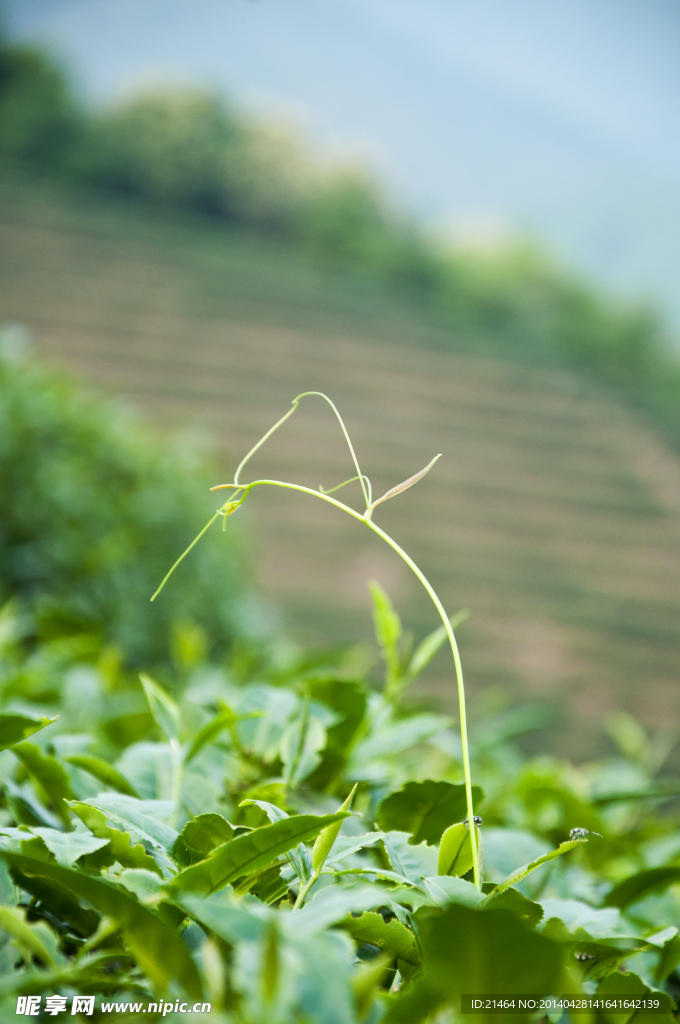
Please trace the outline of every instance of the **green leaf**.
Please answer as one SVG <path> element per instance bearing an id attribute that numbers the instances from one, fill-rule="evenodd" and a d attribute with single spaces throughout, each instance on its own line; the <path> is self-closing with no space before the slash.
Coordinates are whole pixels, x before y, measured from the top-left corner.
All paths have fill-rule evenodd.
<path id="1" fill-rule="evenodd" d="M 235 945 L 243 941 L 255 941 L 262 937 L 265 927 L 265 919 L 249 911 L 247 901 L 250 897 L 239 900 L 234 899 L 230 888 L 207 896 L 200 896 L 183 893 L 177 901 L 182 908 L 207 928 L 231 945 Z"/>
<path id="2" fill-rule="evenodd" d="M 365 912 L 358 917 L 349 917 L 342 920 L 339 927 L 351 934 L 357 943 L 361 944 L 368 943 L 393 956 L 416 965 L 420 962 L 416 948 L 414 935 L 402 924 L 395 919 L 387 924 L 381 914 L 372 912 Z"/>
<path id="3" fill-rule="evenodd" d="M 187 847 L 204 857 L 208 857 L 216 848 L 232 840 L 235 830 L 223 816 L 214 812 L 199 815 L 184 826 L 181 836 Z"/>
<path id="4" fill-rule="evenodd" d="M 140 677 L 147 699 L 151 713 L 160 730 L 168 740 L 178 740 L 180 732 L 180 712 L 178 706 L 166 692 L 165 690 L 146 674 L 141 673 Z"/>
<path id="5" fill-rule="evenodd" d="M 562 968 L 562 947 L 527 928 L 515 915 L 506 910 L 490 910 L 484 913 L 454 903 L 442 913 L 434 916 L 425 908 L 415 914 L 423 964 L 423 973 L 388 1010 L 383 1024 L 418 1024 L 439 1008 L 447 1006 L 460 1013 L 460 998 L 463 993 L 505 994 L 534 992 L 545 993 L 557 990 Z M 528 1020 L 529 1014 L 518 1013 L 512 1017 L 514 1021 Z"/>
<path id="6" fill-rule="evenodd" d="M 132 797 L 139 798 L 139 794 L 123 775 L 107 762 L 95 757 L 84 755 L 75 755 L 64 758 L 65 761 L 86 772 L 104 784 L 121 793 Z"/>
<path id="7" fill-rule="evenodd" d="M 26 739 L 30 735 L 56 721 L 58 716 L 52 718 L 44 717 L 31 717 L 23 714 L 13 713 L 2 713 L 0 717 L 0 751 Z"/>
<path id="8" fill-rule="evenodd" d="M 39 748 L 33 744 L 23 742 L 12 747 L 12 751 L 21 761 L 26 769 L 45 793 L 53 805 L 55 811 L 63 821 L 66 826 L 70 826 L 70 818 L 66 802 L 74 798 L 67 773 L 61 764 L 53 757 L 43 755 Z"/>
<path id="9" fill-rule="evenodd" d="M 445 829 L 454 823 L 462 821 L 466 814 L 467 805 L 464 784 L 457 785 L 442 781 L 427 780 L 422 782 L 409 782 L 403 788 L 384 799 L 377 810 L 377 824 L 385 831 L 397 830 L 411 833 L 413 845 L 425 841 L 433 846 L 439 842 Z M 483 799 L 483 791 L 476 785 L 473 789 L 473 803 L 476 810 Z"/>
<path id="10" fill-rule="evenodd" d="M 484 898 L 483 894 L 474 884 L 459 877 L 454 876 L 438 875 L 423 879 L 422 888 L 433 903 L 443 909 L 451 903 L 458 903 L 473 909 L 479 907 Z M 404 900 L 408 902 L 408 896 L 399 894 L 398 898 L 393 891 L 392 895 L 393 899 Z"/>
<path id="11" fill-rule="evenodd" d="M 327 735 L 325 727 L 319 718 L 310 713 L 306 704 L 302 713 L 287 728 L 282 737 L 280 747 L 280 757 L 283 764 L 283 779 L 287 786 L 295 787 L 316 769 L 321 760 L 321 751 L 325 748 Z"/>
<path id="12" fill-rule="evenodd" d="M 489 897 L 490 900 L 522 881 L 526 876 L 544 864 L 568 852 L 581 844 L 585 840 L 575 840 L 562 843 L 557 849 L 552 850 L 533 861 L 519 868 L 497 885 Z"/>
<path id="13" fill-rule="evenodd" d="M 9 934 L 18 944 L 26 949 L 46 965 L 51 965 L 56 962 L 52 951 L 42 938 L 37 927 L 26 922 L 24 912 L 16 908 L 0 907 L 0 928 Z"/>
<path id="14" fill-rule="evenodd" d="M 363 778 L 368 764 L 372 761 L 401 754 L 406 750 L 443 732 L 451 723 L 451 719 L 444 716 L 423 713 L 399 720 L 383 725 L 358 744 L 352 752 L 347 772 L 350 777 Z"/>
<path id="15" fill-rule="evenodd" d="M 662 991 L 650 989 L 641 978 L 633 973 L 623 973 L 618 971 L 600 981 L 595 994 L 602 997 L 619 995 L 633 998 L 653 996 L 654 999 L 659 999 L 661 1008 L 664 1012 L 647 1013 L 643 1010 L 637 1010 L 633 1008 L 619 1012 L 604 1011 L 602 1015 L 607 1024 L 628 1024 L 628 1021 L 634 1020 L 636 1024 L 643 1024 L 656 1022 L 660 1024 L 665 1020 L 670 1021 L 675 1019 L 671 1014 L 671 1004 L 669 995 Z"/>
<path id="16" fill-rule="evenodd" d="M 402 633 L 401 623 L 389 597 L 377 581 L 373 580 L 368 583 L 373 605 L 373 616 L 376 638 L 386 665 L 386 690 L 391 691 L 398 683 L 400 672 L 400 660 L 398 644 Z"/>
<path id="17" fill-rule="evenodd" d="M 680 882 L 680 866 L 668 866 L 655 868 L 641 872 L 626 879 L 614 886 L 604 899 L 604 906 L 615 906 L 623 909 L 631 903 L 648 895 L 665 890 L 669 885 Z"/>
<path id="18" fill-rule="evenodd" d="M 299 936 L 312 936 L 344 919 L 348 914 L 370 910 L 384 903 L 391 893 L 378 884 L 358 884 L 354 885 L 329 885 L 317 891 L 309 903 L 286 918 L 286 928 L 289 933 Z"/>
<path id="19" fill-rule="evenodd" d="M 349 836 L 339 837 L 334 844 L 327 861 L 328 865 L 337 864 L 347 857 L 361 850 L 374 845 L 383 839 L 383 833 L 377 831 L 358 836 Z"/>
<path id="20" fill-rule="evenodd" d="M 66 833 L 54 829 L 43 827 L 31 827 L 31 833 L 41 839 L 60 864 L 70 867 L 81 857 L 100 849 L 108 843 L 107 839 L 99 838 L 89 834 L 72 832 Z"/>
<path id="21" fill-rule="evenodd" d="M 676 936 L 666 943 L 662 950 L 659 961 L 654 973 L 657 980 L 662 981 L 666 980 L 669 976 L 680 964 L 680 936 Z"/>
<path id="22" fill-rule="evenodd" d="M 446 642 L 449 637 L 446 628 L 443 623 L 422 640 L 415 650 L 410 660 L 406 673 L 409 682 L 417 677 L 425 668 Z M 451 626 L 454 630 L 468 618 L 470 613 L 468 609 L 463 609 L 449 619 Z"/>
<path id="23" fill-rule="evenodd" d="M 433 875 L 436 869 L 437 853 L 435 849 L 424 844 L 413 846 L 409 841 L 408 833 L 394 831 L 383 835 L 383 843 L 392 868 L 407 879 L 413 884 L 419 885 L 422 878 Z"/>
<path id="24" fill-rule="evenodd" d="M 342 824 L 342 820 L 334 824 L 327 827 L 320 832 L 315 841 L 312 852 L 312 869 L 317 876 L 321 871 L 332 848 L 339 834 Z M 357 785 L 356 783 L 350 793 L 339 809 L 340 812 L 350 811 L 353 798 L 356 793 Z"/>
<path id="25" fill-rule="evenodd" d="M 119 878 L 122 885 L 131 892 L 142 902 L 152 904 L 156 903 L 165 898 L 162 879 L 157 874 L 144 869 L 125 869 L 120 874 Z"/>
<path id="26" fill-rule="evenodd" d="M 571 938 L 600 940 L 619 939 L 631 939 L 635 945 L 641 937 L 639 930 L 623 918 L 619 909 L 614 907 L 597 909 L 579 900 L 569 899 L 542 899 L 540 902 L 543 909 L 546 922 L 545 928 L 546 932 L 554 928 L 551 922 L 559 921 L 564 925 Z M 556 929 L 553 938 L 557 934 Z"/>
<path id="27" fill-rule="evenodd" d="M 520 867 L 535 860 L 552 849 L 552 844 L 539 839 L 530 832 L 491 826 L 484 828 L 484 849 L 485 875 L 495 883 L 500 881 Z M 524 880 L 518 887 L 524 894 L 535 899 L 550 870 L 551 865 L 547 864 Z"/>
<path id="28" fill-rule="evenodd" d="M 529 899 L 518 890 L 513 888 L 509 888 L 493 898 L 493 903 L 489 903 L 487 898 L 482 905 L 482 909 L 509 909 L 514 913 L 528 926 L 533 928 L 540 923 L 544 915 L 544 909 L 542 905 Z"/>
<path id="29" fill-rule="evenodd" d="M 243 876 L 268 866 L 299 843 L 314 839 L 322 829 L 349 816 L 345 811 L 330 815 L 322 816 L 298 815 L 270 824 L 238 838 L 219 848 L 213 856 L 180 872 L 171 883 L 171 890 L 213 892 Z"/>
<path id="30" fill-rule="evenodd" d="M 205 745 L 213 741 L 223 730 L 249 718 L 261 717 L 261 712 L 255 712 L 245 715 L 236 715 L 230 710 L 224 710 L 211 721 L 201 728 L 194 738 L 184 758 L 184 763 L 188 764 L 198 755 Z"/>
<path id="31" fill-rule="evenodd" d="M 174 829 L 143 811 L 144 802 L 121 794 L 102 793 L 83 802 L 96 808 L 104 813 L 108 824 L 127 832 L 132 832 L 158 849 L 170 854 L 179 835 Z"/>
<path id="32" fill-rule="evenodd" d="M 262 810 L 267 816 L 270 822 L 274 822 L 282 820 L 289 817 L 288 813 L 278 806 L 270 802 L 264 800 L 253 798 L 246 798 L 239 803 L 238 807 L 256 806 Z"/>
<path id="33" fill-rule="evenodd" d="M 339 721 L 327 728 L 327 741 L 320 764 L 308 778 L 308 784 L 319 792 L 331 791 L 333 782 L 341 776 L 353 743 L 365 716 L 367 704 L 366 686 L 361 682 L 331 677 L 310 680 L 308 685 L 311 698 L 329 707 L 337 713 Z"/>
<path id="34" fill-rule="evenodd" d="M 473 866 L 472 850 L 469 829 L 464 823 L 458 823 L 449 827 L 443 834 L 439 848 L 438 867 L 438 875 L 464 876 Z M 480 863 L 482 854 L 482 840 L 480 830 L 476 828 L 477 847 Z"/>
<path id="35" fill-rule="evenodd" d="M 49 864 L 21 855 L 2 853 L 12 866 L 17 866 L 23 873 L 53 879 L 65 886 L 100 912 L 114 919 L 122 931 L 127 945 L 141 968 L 152 980 L 159 991 L 165 991 L 169 985 L 178 984 L 193 998 L 200 998 L 202 991 L 198 971 L 186 947 L 178 934 L 151 911 L 121 888 L 109 882 L 60 865 Z"/>
<path id="36" fill-rule="evenodd" d="M 122 866 L 132 868 L 144 868 L 161 874 L 160 869 L 153 857 L 149 855 L 141 844 L 133 845 L 127 832 L 111 826 L 107 822 L 107 817 L 104 812 L 89 804 L 77 801 L 73 801 L 68 805 L 96 837 L 109 840 L 111 853 Z"/>

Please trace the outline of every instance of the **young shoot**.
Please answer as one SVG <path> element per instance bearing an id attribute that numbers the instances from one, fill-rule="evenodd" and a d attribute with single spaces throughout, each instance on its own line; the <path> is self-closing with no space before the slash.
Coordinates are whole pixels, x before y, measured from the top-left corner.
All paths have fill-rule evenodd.
<path id="1" fill-rule="evenodd" d="M 217 485 L 210 490 L 227 490 L 231 492 L 224 503 L 170 569 L 151 599 L 155 600 L 175 570 L 196 544 L 218 518 L 222 517 L 224 521 L 241 506 L 251 491 L 258 486 L 280 487 L 304 493 L 331 504 L 365 525 L 376 534 L 396 552 L 415 574 L 432 600 L 441 619 L 452 651 L 457 687 L 464 776 L 468 820 L 474 819 L 463 671 L 454 631 L 449 618 L 436 592 L 420 569 L 405 551 L 384 531 L 372 521 L 373 510 L 380 504 L 400 494 L 420 481 L 441 456 L 437 456 L 424 468 L 373 501 L 370 481 L 362 472 L 346 427 L 334 403 L 324 393 L 311 391 L 300 394 L 293 400 L 291 409 L 272 426 L 247 454 L 235 472 L 233 482 Z M 334 412 L 347 443 L 356 472 L 355 476 L 333 488 L 325 490 L 321 487 L 316 490 L 294 483 L 269 479 L 258 479 L 245 484 L 240 481 L 241 473 L 252 457 L 295 411 L 302 399 L 309 396 L 318 396 L 325 400 Z M 359 481 L 365 505 L 365 512 L 358 512 L 331 495 L 353 481 Z M 469 832 L 475 885 L 482 887 L 476 829 Z"/>

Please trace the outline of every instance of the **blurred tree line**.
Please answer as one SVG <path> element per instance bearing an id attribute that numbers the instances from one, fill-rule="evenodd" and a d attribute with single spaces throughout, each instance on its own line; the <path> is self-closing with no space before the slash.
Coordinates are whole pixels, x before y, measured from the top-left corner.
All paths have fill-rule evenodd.
<path id="1" fill-rule="evenodd" d="M 321 167 L 288 130 L 258 122 L 214 94 L 186 89 L 140 95 L 105 111 L 89 111 L 76 101 L 64 74 L 48 55 L 32 47 L 0 43 L 0 159 L 99 188 L 125 194 L 170 208 L 191 210 L 231 225 L 287 239 L 338 271 L 365 274 L 408 295 L 439 321 L 472 338 L 481 336 L 522 357 L 557 360 L 586 369 L 626 392 L 629 398 L 661 419 L 675 441 L 680 443 L 680 370 L 656 317 L 645 308 L 624 308 L 602 298 L 591 287 L 554 265 L 546 255 L 526 246 L 515 245 L 493 252 L 445 249 L 387 203 L 383 190 L 363 172 L 353 167 Z"/>

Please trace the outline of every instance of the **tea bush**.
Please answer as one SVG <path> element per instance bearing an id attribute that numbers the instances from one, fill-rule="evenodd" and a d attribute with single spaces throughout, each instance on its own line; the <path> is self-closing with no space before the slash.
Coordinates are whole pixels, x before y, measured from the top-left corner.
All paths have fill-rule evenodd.
<path id="1" fill-rule="evenodd" d="M 209 464 L 190 440 L 163 443 L 135 421 L 129 410 L 83 392 L 58 374 L 9 355 L 9 344 L 4 358 L 0 353 L 0 494 L 0 601 L 14 596 L 31 615 L 31 626 L 39 637 L 74 632 L 83 644 L 86 631 L 123 651 L 127 662 L 149 666 L 170 661 L 168 638 L 172 622 L 201 629 L 215 651 L 222 651 L 248 627 L 242 611 L 247 606 L 244 561 L 234 534 L 224 538 L 207 538 L 207 543 L 184 568 L 183 585 L 169 593 L 167 603 L 151 612 L 148 597 L 177 550 L 186 543 L 213 504 L 207 490 Z"/>
<path id="2" fill-rule="evenodd" d="M 357 671 L 351 652 L 312 658 L 279 653 L 249 664 L 241 652 L 219 665 L 195 665 L 176 679 L 176 699 L 147 675 L 140 682 L 108 663 L 66 654 L 60 637 L 30 650 L 10 606 L 4 609 L 0 631 L 1 743 L 0 908 L 2 1020 L 13 1018 L 16 1007 L 60 996 L 70 1011 L 75 996 L 94 997 L 95 1019 L 184 1020 L 186 1012 L 210 1003 L 209 1020 L 247 1024 L 352 1024 L 459 1020 L 461 993 L 616 994 L 658 997 L 667 1019 L 680 986 L 680 841 L 672 798 L 678 782 L 657 776 L 672 737 L 649 737 L 624 714 L 608 723 L 620 754 L 579 768 L 547 756 L 525 760 L 516 740 L 537 724 L 534 707 L 515 707 L 472 723 L 471 748 L 485 881 L 482 892 L 473 885 L 459 737 L 450 719 L 404 707 L 406 688 L 442 643 L 441 629 L 409 655 L 388 596 L 374 586 L 376 624 L 390 687 L 375 686 Z M 620 1015 L 590 1014 L 607 1021 L 631 1019 L 631 1009 Z"/>

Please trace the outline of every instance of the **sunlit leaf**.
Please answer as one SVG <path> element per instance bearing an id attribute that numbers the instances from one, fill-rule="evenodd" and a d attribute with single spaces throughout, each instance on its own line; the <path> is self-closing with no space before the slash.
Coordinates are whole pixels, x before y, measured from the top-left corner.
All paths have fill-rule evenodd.
<path id="1" fill-rule="evenodd" d="M 66 833 L 53 829 L 42 827 L 31 827 L 31 833 L 41 839 L 59 863 L 69 868 L 81 857 L 94 852 L 107 845 L 108 840 L 84 833 L 70 832 Z"/>
<path id="2" fill-rule="evenodd" d="M 185 869 L 176 876 L 171 885 L 172 890 L 212 892 L 242 877 L 267 866 L 301 842 L 312 841 L 322 829 L 348 816 L 346 812 L 340 812 L 333 815 L 320 816 L 298 815 L 270 824 L 238 838 L 219 848 L 211 858 Z"/>
<path id="3" fill-rule="evenodd" d="M 95 797 L 86 799 L 84 803 L 96 808 L 104 814 L 108 825 L 126 832 L 131 832 L 163 852 L 170 854 L 179 835 L 174 829 L 143 811 L 144 801 L 118 794 L 103 793 Z"/>
<path id="4" fill-rule="evenodd" d="M 55 963 L 55 957 L 53 947 L 53 942 L 45 941 L 45 936 L 40 932 L 44 930 L 44 924 L 41 929 L 27 922 L 22 909 L 10 907 L 0 907 L 0 928 L 6 932 L 21 946 L 47 966 Z"/>
<path id="5" fill-rule="evenodd" d="M 132 868 L 144 868 L 160 874 L 160 869 L 153 857 L 149 855 L 141 844 L 133 844 L 127 831 L 113 826 L 108 823 L 106 814 L 101 810 L 89 804 L 77 801 L 72 801 L 69 806 L 97 838 L 109 840 L 111 853 L 122 866 Z"/>
<path id="6" fill-rule="evenodd" d="M 438 865 L 438 875 L 445 875 L 464 876 L 473 866 L 472 848 L 469 828 L 463 823 L 458 823 L 451 826 L 443 833 L 439 848 Z M 476 834 L 478 856 L 481 862 L 482 844 L 481 832 L 476 827 Z"/>
<path id="7" fill-rule="evenodd" d="M 5 712 L 0 715 L 0 751 L 24 740 L 30 735 L 42 729 L 56 721 L 58 717 L 32 717 L 22 714 Z"/>
<path id="8" fill-rule="evenodd" d="M 143 672 L 140 677 L 147 699 L 152 716 L 163 734 L 169 740 L 178 740 L 180 731 L 180 712 L 177 705 L 161 686 Z"/>

